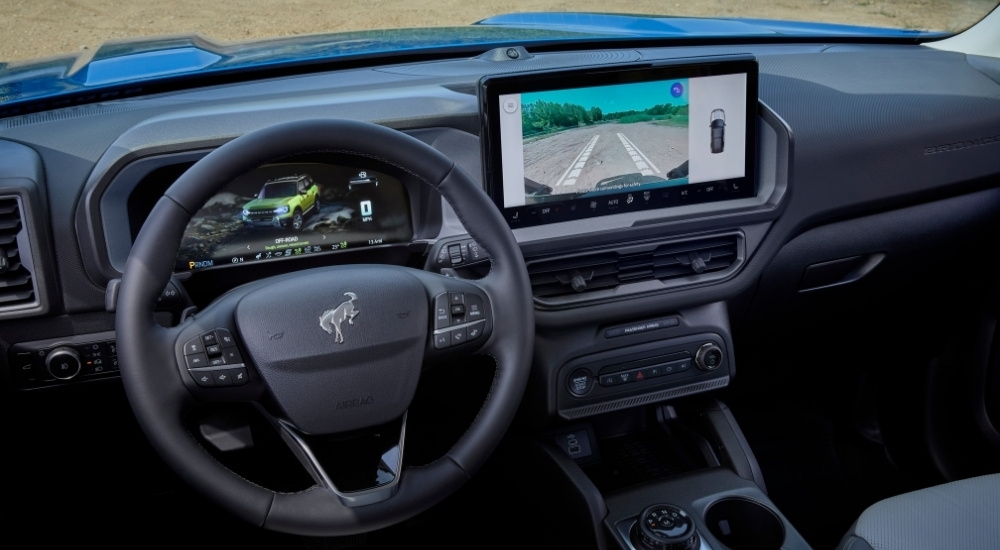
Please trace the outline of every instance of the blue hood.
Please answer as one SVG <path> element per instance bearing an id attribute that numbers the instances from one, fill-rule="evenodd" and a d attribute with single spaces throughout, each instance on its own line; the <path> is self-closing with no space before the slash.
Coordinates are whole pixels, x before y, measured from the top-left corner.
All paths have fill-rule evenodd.
<path id="1" fill-rule="evenodd" d="M 869 37 L 907 39 L 941 37 L 945 33 L 899 29 L 778 20 L 675 17 L 589 13 L 517 13 L 501 15 L 483 20 L 475 24 L 522 29 L 555 29 L 568 32 L 609 35 L 622 38 L 683 38 L 750 37 L 840 38 Z"/>
<path id="2" fill-rule="evenodd" d="M 460 51 L 474 54 L 494 47 L 515 44 L 527 46 L 566 40 L 691 39 L 710 37 L 799 38 L 829 38 L 875 37 L 883 39 L 925 39 L 942 37 L 942 33 L 769 20 L 689 18 L 581 13 L 518 13 L 491 17 L 466 27 L 386 30 L 325 34 L 222 45 L 197 36 L 107 42 L 92 53 L 21 63 L 0 63 L 0 116 L 9 116 L 33 110 L 115 98 L 144 91 L 148 85 L 166 83 L 185 77 L 225 76 L 240 72 L 382 56 L 437 55 Z"/>

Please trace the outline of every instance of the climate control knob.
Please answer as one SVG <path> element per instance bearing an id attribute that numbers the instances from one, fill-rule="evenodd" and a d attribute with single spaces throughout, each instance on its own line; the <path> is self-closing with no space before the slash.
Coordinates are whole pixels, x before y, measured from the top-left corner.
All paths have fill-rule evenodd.
<path id="1" fill-rule="evenodd" d="M 722 364 L 723 356 L 723 351 L 717 344 L 710 342 L 700 346 L 695 355 L 695 363 L 699 369 L 707 371 L 713 370 L 717 368 Z"/>
<path id="2" fill-rule="evenodd" d="M 82 367 L 82 363 L 78 352 L 72 348 L 68 347 L 60 347 L 53 350 L 46 355 L 45 364 L 48 371 L 51 376 L 57 379 L 66 380 L 72 379 L 80 373 Z"/>
<path id="3" fill-rule="evenodd" d="M 645 550 L 692 550 L 698 548 L 700 541 L 692 518 L 682 509 L 675 506 L 664 504 L 658 504 L 648 507 L 642 511 L 632 532 L 632 542 L 637 548 Z"/>

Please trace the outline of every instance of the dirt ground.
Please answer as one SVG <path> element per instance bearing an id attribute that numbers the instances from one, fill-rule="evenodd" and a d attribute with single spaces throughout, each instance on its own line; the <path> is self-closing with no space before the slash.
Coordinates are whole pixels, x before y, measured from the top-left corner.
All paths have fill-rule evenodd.
<path id="1" fill-rule="evenodd" d="M 0 0 L 0 64 L 96 49 L 104 41 L 140 36 L 157 36 L 195 33 L 222 43 L 283 36 L 367 29 L 465 25 L 496 14 L 515 12 L 556 11 L 658 13 L 683 16 L 747 17 L 821 21 L 914 29 L 961 30 L 982 17 L 996 4 L 996 0 L 691 0 L 632 0 L 621 7 L 612 6 L 605 0 L 500 0 L 473 2 L 466 0 L 418 0 L 366 2 L 335 0 Z"/>

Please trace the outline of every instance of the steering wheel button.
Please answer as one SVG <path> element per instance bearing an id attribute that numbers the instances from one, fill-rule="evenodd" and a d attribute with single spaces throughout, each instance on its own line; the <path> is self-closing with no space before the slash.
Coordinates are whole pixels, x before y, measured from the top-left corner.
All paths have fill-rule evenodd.
<path id="1" fill-rule="evenodd" d="M 445 349 L 451 346 L 451 337 L 449 332 L 442 332 L 434 335 L 434 341 L 435 349 Z"/>
<path id="2" fill-rule="evenodd" d="M 467 341 L 468 337 L 467 329 L 463 327 L 450 330 L 451 338 L 451 345 L 456 346 L 464 343 Z"/>
<path id="3" fill-rule="evenodd" d="M 224 349 L 222 357 L 226 363 L 231 365 L 244 363 L 243 359 L 239 352 L 236 348 Z"/>
<path id="4" fill-rule="evenodd" d="M 458 292 L 450 292 L 449 297 L 450 302 L 452 305 L 465 304 L 465 298 L 464 293 Z"/>
<path id="5" fill-rule="evenodd" d="M 228 368 L 223 370 L 215 370 L 210 372 L 217 387 L 222 386 L 222 387 L 229 386 L 233 385 L 232 377 Z"/>
<path id="6" fill-rule="evenodd" d="M 200 337 L 196 337 L 187 341 L 184 346 L 184 355 L 191 355 L 205 352 L 204 345 Z"/>
<path id="7" fill-rule="evenodd" d="M 468 333 L 468 340 L 474 340 L 482 335 L 483 324 L 476 324 L 478 325 L 468 327 L 467 331 Z"/>
<path id="8" fill-rule="evenodd" d="M 461 304 L 451 305 L 451 314 L 454 316 L 464 316 L 466 312 L 465 305 Z"/>
<path id="9" fill-rule="evenodd" d="M 215 385 L 214 379 L 210 371 L 191 371 L 191 374 L 195 381 L 198 386 L 205 387 L 214 387 Z"/>
<path id="10" fill-rule="evenodd" d="M 483 301 L 480 296 L 473 294 L 468 294 L 466 297 L 466 314 L 470 322 L 484 319 Z"/>
<path id="11" fill-rule="evenodd" d="M 458 265 L 464 262 L 463 253 L 461 244 L 453 244 L 448 246 L 448 252 L 452 265 Z"/>
<path id="12" fill-rule="evenodd" d="M 435 329 L 447 328 L 451 324 L 449 297 L 445 292 L 435 297 L 434 307 L 435 315 Z"/>
<path id="13" fill-rule="evenodd" d="M 242 367 L 236 368 L 229 369 L 230 378 L 232 385 L 237 386 L 244 385 L 248 383 L 248 373 L 246 367 Z"/>
<path id="14" fill-rule="evenodd" d="M 217 336 L 214 331 L 210 331 L 202 334 L 201 338 L 204 343 L 206 347 L 212 345 L 218 344 L 218 340 Z"/>
<path id="15" fill-rule="evenodd" d="M 187 369 L 192 369 L 201 368 L 209 366 L 208 362 L 208 358 L 206 354 L 202 353 L 198 353 L 186 356 Z"/>
<path id="16" fill-rule="evenodd" d="M 450 265 L 450 259 L 447 247 L 443 247 L 439 250 L 437 258 L 437 262 L 439 266 L 446 267 Z"/>
<path id="17" fill-rule="evenodd" d="M 229 330 L 220 328 L 215 331 L 218 339 L 218 343 L 224 348 L 235 347 L 236 343 L 235 339 Z"/>
<path id="18" fill-rule="evenodd" d="M 467 248 L 468 254 L 470 261 L 477 261 L 482 259 L 486 256 L 476 241 L 470 240 L 467 244 Z"/>
<path id="19" fill-rule="evenodd" d="M 226 363 L 225 359 L 222 357 L 217 357 L 215 358 L 210 358 L 209 361 L 209 366 L 213 367 L 225 365 Z"/>
<path id="20" fill-rule="evenodd" d="M 216 344 L 206 345 L 205 350 L 207 354 L 212 357 L 218 356 L 222 354 L 222 349 L 220 345 Z"/>

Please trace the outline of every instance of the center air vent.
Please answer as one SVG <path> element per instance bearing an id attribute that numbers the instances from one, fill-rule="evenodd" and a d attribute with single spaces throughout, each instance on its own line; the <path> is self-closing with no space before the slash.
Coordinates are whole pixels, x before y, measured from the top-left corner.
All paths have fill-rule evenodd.
<path id="1" fill-rule="evenodd" d="M 535 297 L 542 300 L 573 296 L 598 298 L 597 293 L 637 283 L 656 281 L 663 283 L 654 288 L 636 289 L 642 291 L 681 286 L 719 279 L 728 275 L 736 269 L 743 259 L 741 233 L 732 233 L 723 235 L 644 244 L 605 250 L 597 250 L 581 254 L 529 261 L 527 265 Z"/>
<path id="2" fill-rule="evenodd" d="M 22 250 L 22 243 L 26 243 L 24 227 L 19 200 L 15 197 L 1 197 L 0 202 L 0 312 L 36 305 L 36 293 L 27 250 Z"/>

